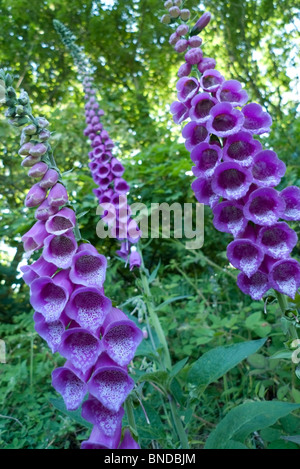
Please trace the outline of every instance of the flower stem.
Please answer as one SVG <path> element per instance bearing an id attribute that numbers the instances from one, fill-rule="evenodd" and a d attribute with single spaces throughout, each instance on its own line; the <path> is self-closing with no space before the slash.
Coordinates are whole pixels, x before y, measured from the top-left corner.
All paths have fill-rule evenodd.
<path id="1" fill-rule="evenodd" d="M 181 447 L 183 449 L 189 449 L 189 445 L 187 435 L 185 431 L 181 420 L 179 416 L 177 411 L 176 404 L 172 396 L 169 394 L 168 396 L 172 415 L 176 429 L 178 435 L 180 439 Z"/>
<path id="2" fill-rule="evenodd" d="M 133 408 L 132 399 L 130 395 L 126 400 L 124 405 L 126 412 L 127 417 L 129 426 L 130 426 L 130 430 L 134 433 L 136 437 L 138 437 L 138 433 L 135 420 Z"/>

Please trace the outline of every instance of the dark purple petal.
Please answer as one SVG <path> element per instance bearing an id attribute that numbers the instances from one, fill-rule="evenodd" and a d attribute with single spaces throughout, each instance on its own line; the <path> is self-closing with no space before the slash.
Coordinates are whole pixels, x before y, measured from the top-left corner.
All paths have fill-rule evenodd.
<path id="1" fill-rule="evenodd" d="M 126 429 L 124 433 L 124 436 L 122 442 L 119 447 L 118 449 L 140 449 L 140 448 L 139 444 L 135 441 L 131 434 L 129 429 Z"/>
<path id="2" fill-rule="evenodd" d="M 233 162 L 226 162 L 222 163 L 216 167 L 214 174 L 212 178 L 212 188 L 215 193 L 229 200 L 236 200 L 241 198 L 246 195 L 252 182 L 252 177 L 251 172 L 237 163 Z"/>
<path id="3" fill-rule="evenodd" d="M 45 199 L 47 194 L 46 189 L 41 188 L 38 183 L 32 186 L 32 187 L 27 194 L 25 200 L 25 206 L 28 207 L 35 207 L 41 204 Z"/>
<path id="4" fill-rule="evenodd" d="M 48 233 L 56 235 L 61 235 L 65 233 L 69 230 L 74 228 L 76 224 L 76 216 L 74 210 L 69 208 L 65 207 L 58 212 L 50 217 L 49 218 L 46 223 L 46 228 Z"/>
<path id="5" fill-rule="evenodd" d="M 79 248 L 77 253 L 72 260 L 72 264 L 70 272 L 70 278 L 73 283 L 85 286 L 90 286 L 100 288 L 102 288 L 103 284 L 105 280 L 107 263 L 105 256 L 99 254 L 96 249 L 92 246 L 88 244 L 82 244 Z"/>
<path id="6" fill-rule="evenodd" d="M 172 112 L 174 122 L 177 124 L 180 124 L 189 117 L 189 108 L 185 104 L 181 102 L 176 101 L 171 104 L 170 109 L 171 114 Z"/>
<path id="7" fill-rule="evenodd" d="M 57 351 L 61 342 L 61 338 L 64 331 L 65 331 L 65 327 L 63 321 L 59 319 L 55 321 L 50 322 L 46 322 L 46 321 L 43 315 L 35 311 L 34 317 L 35 325 L 34 327 L 36 331 L 47 343 L 53 354 Z"/>
<path id="8" fill-rule="evenodd" d="M 227 137 L 238 132 L 241 128 L 243 124 L 244 120 L 244 116 L 241 112 L 233 107 L 230 103 L 224 102 L 215 105 L 210 111 L 210 116 L 206 123 L 208 132 L 213 134 L 219 137 Z"/>
<path id="9" fill-rule="evenodd" d="M 66 366 L 55 369 L 52 373 L 52 384 L 54 388 L 57 392 L 61 394 L 64 400 L 67 410 L 72 411 L 78 409 L 84 397 L 87 392 L 87 386 L 85 382 L 79 377 L 75 369 L 69 365 L 65 364 Z"/>
<path id="10" fill-rule="evenodd" d="M 84 402 L 82 406 L 82 417 L 89 422 L 97 426 L 100 431 L 106 436 L 110 438 L 110 439 L 114 437 L 119 430 L 122 423 L 122 419 L 124 415 L 124 410 L 121 406 L 118 412 L 114 412 L 110 410 L 105 407 L 93 396 L 89 396 L 89 399 Z"/>
<path id="11" fill-rule="evenodd" d="M 259 268 L 263 260 L 264 256 L 262 249 L 249 239 L 236 239 L 229 244 L 227 248 L 227 255 L 230 262 L 234 267 L 242 271 L 247 277 L 251 277 Z"/>
<path id="12" fill-rule="evenodd" d="M 142 264 L 140 253 L 136 251 L 132 251 L 130 254 L 129 262 L 131 272 L 134 268 L 138 268 L 141 267 L 141 262 Z"/>
<path id="13" fill-rule="evenodd" d="M 196 122 L 192 121 L 185 125 L 185 126 L 182 131 L 182 135 L 186 140 L 185 145 L 187 150 L 190 151 L 197 145 L 203 142 L 208 142 L 209 138 L 209 134 L 206 128 L 205 124 L 197 124 Z"/>
<path id="14" fill-rule="evenodd" d="M 58 212 L 59 208 L 60 207 L 56 207 L 49 205 L 48 199 L 45 199 L 41 204 L 36 210 L 35 213 L 35 217 L 36 219 L 41 221 L 45 221 L 51 216 Z"/>
<path id="15" fill-rule="evenodd" d="M 250 133 L 243 131 L 238 132 L 229 136 L 226 140 L 223 151 L 223 157 L 224 161 L 233 161 L 238 163 L 242 166 L 248 167 L 252 165 L 254 155 L 261 150 L 262 146 L 260 142 L 254 139 Z"/>
<path id="16" fill-rule="evenodd" d="M 269 227 L 263 227 L 260 229 L 257 241 L 260 246 L 265 253 L 274 258 L 279 259 L 286 257 L 288 257 L 291 252 L 297 243 L 298 239 L 296 232 L 289 227 L 287 223 L 281 222 Z"/>
<path id="17" fill-rule="evenodd" d="M 203 73 L 208 70 L 214 69 L 216 65 L 216 63 L 215 59 L 208 57 L 203 57 L 197 67 L 200 73 Z"/>
<path id="18" fill-rule="evenodd" d="M 204 91 L 211 92 L 216 92 L 221 85 L 225 80 L 223 76 L 217 70 L 213 69 L 207 69 L 209 70 L 205 70 L 200 80 L 200 84 Z"/>
<path id="19" fill-rule="evenodd" d="M 268 275 L 259 270 L 252 275 L 253 276 L 248 277 L 242 272 L 238 274 L 237 280 L 237 284 L 241 291 L 245 294 L 250 296 L 254 300 L 260 300 L 266 293 L 271 287 L 268 280 Z"/>
<path id="20" fill-rule="evenodd" d="M 49 205 L 56 207 L 59 207 L 68 203 L 68 196 L 66 188 L 65 188 L 62 184 L 58 183 L 53 186 L 49 192 L 48 197 L 48 201 Z"/>
<path id="21" fill-rule="evenodd" d="M 243 211 L 243 206 L 233 201 L 225 201 L 216 205 L 213 209 L 214 218 L 213 223 L 217 230 L 224 232 L 231 233 L 235 237 L 241 234 L 245 229 L 247 225 L 248 221 L 244 216 Z"/>
<path id="22" fill-rule="evenodd" d="M 192 161 L 197 165 L 192 168 L 193 172 L 196 177 L 203 177 L 207 178 L 211 177 L 214 173 L 216 166 L 220 163 L 222 156 L 222 151 L 220 147 L 216 145 L 211 145 L 208 143 L 202 143 L 193 148 L 191 155 L 190 154 Z"/>
<path id="23" fill-rule="evenodd" d="M 286 165 L 278 158 L 276 153 L 272 151 L 268 150 L 264 150 L 257 153 L 256 154 L 253 159 L 252 173 L 254 182 L 259 186 L 263 186 L 265 187 L 276 186 L 280 183 L 281 179 L 284 175 L 286 170 Z"/>
<path id="24" fill-rule="evenodd" d="M 217 104 L 217 100 L 208 93 L 200 93 L 193 98 L 191 102 L 191 108 L 189 114 L 190 118 L 194 121 L 198 123 L 203 123 L 207 121 L 210 116 L 210 111 L 215 104 Z"/>
<path id="25" fill-rule="evenodd" d="M 74 236 L 71 231 L 65 234 L 56 236 L 57 235 L 49 235 L 45 240 L 44 245 L 43 256 L 45 260 L 56 265 L 58 268 L 66 269 L 70 267 L 72 263 L 72 260 L 77 249 L 77 243 Z"/>
<path id="26" fill-rule="evenodd" d="M 300 264 L 296 260 L 292 259 L 285 259 L 277 262 L 273 265 L 270 271 L 269 278 L 270 283 L 271 287 L 279 292 L 288 296 L 294 299 L 298 289 L 300 285 Z"/>
<path id="27" fill-rule="evenodd" d="M 75 368 L 84 374 L 87 373 L 96 362 L 101 352 L 102 348 L 99 338 L 98 339 L 88 331 L 82 328 L 75 327 L 64 332 L 59 349 L 60 354 L 70 361 Z"/>
<path id="28" fill-rule="evenodd" d="M 82 442 L 81 449 L 86 449 L 90 450 L 95 449 L 99 450 L 100 449 L 114 449 L 118 447 L 121 435 L 121 425 L 119 428 L 119 432 L 116 432 L 115 438 L 107 438 L 103 433 L 97 426 L 94 426 L 90 436 L 88 440 Z"/>
<path id="29" fill-rule="evenodd" d="M 279 193 L 275 189 L 271 188 L 259 188 L 250 194 L 248 199 L 244 207 L 244 214 L 247 219 L 259 225 L 270 226 L 277 222 L 278 219 L 282 217 L 285 208 L 285 204 L 283 200 L 279 198 Z"/>
<path id="30" fill-rule="evenodd" d="M 27 252 L 32 252 L 39 249 L 43 246 L 44 241 L 48 234 L 45 227 L 45 223 L 42 221 L 37 221 L 28 232 L 23 235 L 21 239 L 23 243 L 24 249 Z"/>
<path id="31" fill-rule="evenodd" d="M 244 129 L 253 134 L 259 135 L 270 131 L 270 127 L 272 124 L 272 118 L 268 113 L 263 111 L 263 108 L 259 104 L 255 103 L 249 103 L 242 108 L 242 112 L 245 118 L 243 125 Z"/>
<path id="32" fill-rule="evenodd" d="M 179 101 L 185 103 L 185 102 L 190 100 L 197 94 L 199 87 L 199 83 L 197 79 L 193 77 L 183 77 L 178 80 L 178 81 L 176 85 L 176 88 L 178 92 L 177 97 Z"/>
<path id="33" fill-rule="evenodd" d="M 222 83 L 218 89 L 216 94 L 216 98 L 221 102 L 230 102 L 234 106 L 241 106 L 245 104 L 248 99 L 248 95 L 246 91 L 242 89 L 242 86 L 240 82 L 236 80 L 229 80 Z"/>
<path id="34" fill-rule="evenodd" d="M 195 196 L 198 201 L 199 202 L 208 205 L 212 208 L 217 204 L 219 200 L 219 196 L 214 192 L 212 188 L 211 179 L 198 178 L 192 183 L 191 187 L 194 192 L 195 192 Z"/>
<path id="35" fill-rule="evenodd" d="M 280 192 L 280 198 L 284 201 L 285 205 L 285 209 L 283 215 L 280 217 L 289 221 L 300 221 L 300 188 L 296 186 L 291 186 L 286 188 Z"/>

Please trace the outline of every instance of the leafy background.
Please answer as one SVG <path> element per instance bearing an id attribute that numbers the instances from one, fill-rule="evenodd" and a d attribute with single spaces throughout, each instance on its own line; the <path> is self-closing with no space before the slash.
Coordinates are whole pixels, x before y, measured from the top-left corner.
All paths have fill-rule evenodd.
<path id="1" fill-rule="evenodd" d="M 44 115 L 51 121 L 52 141 L 58 166 L 64 171 L 74 170 L 66 175 L 69 192 L 80 211 L 89 211 L 79 220 L 83 234 L 110 258 L 105 290 L 116 305 L 123 305 L 127 313 L 134 311 L 142 318 L 143 306 L 138 279 L 114 255 L 116 246 L 114 240 L 99 240 L 96 235 L 96 201 L 92 194 L 93 183 L 87 168 L 89 146 L 84 137 L 83 95 L 72 60 L 61 44 L 51 22 L 56 18 L 72 29 L 95 67 L 95 80 L 101 105 L 105 111 L 104 124 L 116 144 L 116 153 L 126 165 L 126 177 L 131 185 L 131 201 L 141 201 L 148 206 L 153 202 L 195 202 L 191 189 L 191 162 L 180 137 L 180 130 L 170 119 L 169 105 L 175 98 L 176 71 L 183 58 L 174 52 L 167 41 L 171 30 L 158 20 L 164 12 L 162 0 L 71 1 L 1 0 L 0 5 L 0 66 L 15 76 L 15 84 L 27 90 L 34 103 L 35 114 Z M 178 397 L 182 419 L 189 426 L 192 448 L 202 448 L 212 430 L 235 407 L 249 402 L 274 401 L 300 403 L 300 386 L 292 363 L 285 351 L 285 332 L 277 303 L 253 302 L 236 287 L 236 272 L 227 264 L 226 247 L 231 238 L 213 229 L 211 211 L 205 209 L 205 243 L 200 251 L 187 251 L 182 242 L 162 239 L 143 240 L 142 247 L 146 266 L 152 273 L 159 264 L 151 289 L 169 345 L 174 363 L 189 357 L 189 361 L 173 383 L 186 385 L 186 374 L 193 362 L 213 348 L 247 340 L 267 338 L 264 346 L 207 387 L 206 392 L 196 399 L 188 385 Z M 6 342 L 6 364 L 0 364 L 0 448 L 76 448 L 87 435 L 87 430 L 78 419 L 69 416 L 54 405 L 58 396 L 51 386 L 51 370 L 64 362 L 58 354 L 53 355 L 34 330 L 27 286 L 21 280 L 18 267 L 23 258 L 21 237 L 33 223 L 33 212 L 24 208 L 23 201 L 31 182 L 21 167 L 18 155 L 18 132 L 8 126 L 1 115 L 0 130 L 0 338 Z M 299 100 L 299 11 L 292 0 L 205 1 L 205 4 L 190 0 L 186 6 L 191 8 L 195 19 L 206 9 L 212 13 L 213 21 L 203 36 L 205 53 L 217 59 L 218 68 L 227 79 L 236 78 L 244 84 L 253 101 L 261 103 L 273 115 L 272 134 L 262 138 L 264 146 L 275 150 L 288 167 L 281 187 L 300 182 L 299 159 L 300 135 Z M 141 389 L 145 409 L 156 433 L 149 433 L 143 412 L 136 401 L 136 413 L 144 446 L 172 447 L 172 433 L 165 414 L 161 393 L 147 382 Z M 251 448 L 297 449 L 297 440 L 289 441 L 281 437 L 300 434 L 299 413 L 282 416 L 267 427 L 247 435 L 246 445 Z M 131 370 L 137 380 L 141 373 L 153 371 L 151 358 L 143 357 L 142 349 Z M 293 255 L 299 259 L 300 251 L 297 245 Z M 295 223 L 291 227 L 299 233 L 299 224 Z M 194 405 L 186 406 L 186 395 Z"/>

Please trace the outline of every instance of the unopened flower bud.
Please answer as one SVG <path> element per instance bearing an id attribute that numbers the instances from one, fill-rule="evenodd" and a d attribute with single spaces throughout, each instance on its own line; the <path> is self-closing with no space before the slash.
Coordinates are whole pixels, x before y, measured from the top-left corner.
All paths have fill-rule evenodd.
<path id="1" fill-rule="evenodd" d="M 171 8 L 173 6 L 173 2 L 172 0 L 168 0 L 164 3 L 164 7 L 167 9 Z"/>
<path id="2" fill-rule="evenodd" d="M 170 24 L 171 22 L 171 18 L 169 14 L 166 14 L 162 16 L 161 21 L 164 24 Z"/>
<path id="3" fill-rule="evenodd" d="M 38 143 L 32 147 L 30 151 L 30 155 L 34 157 L 39 157 L 44 155 L 47 151 L 47 146 L 42 143 Z"/>
<path id="4" fill-rule="evenodd" d="M 207 12 L 205 12 L 198 20 L 195 25 L 192 29 L 191 34 L 191 36 L 199 34 L 209 23 L 211 19 L 211 13 Z"/>
<path id="5" fill-rule="evenodd" d="M 30 124 L 24 128 L 23 131 L 26 135 L 32 135 L 36 134 L 36 132 L 37 130 L 35 125 L 34 124 Z"/>
<path id="6" fill-rule="evenodd" d="M 176 6 L 174 6 L 170 8 L 169 11 L 170 16 L 175 19 L 179 17 L 181 13 L 180 9 Z"/>
<path id="7" fill-rule="evenodd" d="M 184 21 L 185 21 L 189 20 L 190 16 L 190 10 L 186 9 L 182 9 L 180 14 L 180 18 Z"/>

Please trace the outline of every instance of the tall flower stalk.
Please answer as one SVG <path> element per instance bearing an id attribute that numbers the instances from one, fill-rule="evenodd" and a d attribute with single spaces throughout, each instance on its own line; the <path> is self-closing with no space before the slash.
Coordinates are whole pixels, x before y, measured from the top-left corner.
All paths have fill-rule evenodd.
<path id="1" fill-rule="evenodd" d="M 128 262 L 131 270 L 141 267 L 141 259 L 135 245 L 142 235 L 137 224 L 130 216 L 131 212 L 130 207 L 127 202 L 127 195 L 130 189 L 128 182 L 123 177 L 125 169 L 121 162 L 113 154 L 114 143 L 105 129 L 101 120 L 104 115 L 96 96 L 96 91 L 93 78 L 93 69 L 81 48 L 77 46 L 74 35 L 59 20 L 54 20 L 54 26 L 64 44 L 71 54 L 79 73 L 79 78 L 82 83 L 84 91 L 86 127 L 83 134 L 88 138 L 91 146 L 89 167 L 94 181 L 98 187 L 93 191 L 97 198 L 102 209 L 101 219 L 110 227 L 112 236 L 119 240 L 122 244 L 116 254 Z"/>
<path id="2" fill-rule="evenodd" d="M 227 256 L 230 263 L 240 271 L 236 282 L 241 290 L 255 300 L 259 300 L 272 288 L 276 291 L 283 314 L 288 310 L 288 302 L 283 299 L 284 294 L 294 299 L 300 284 L 300 264 L 290 255 L 298 240 L 295 230 L 290 228 L 287 221 L 300 221 L 300 189 L 295 186 L 288 187 L 281 191 L 276 189 L 285 173 L 286 167 L 274 151 L 263 148 L 261 142 L 254 137 L 271 131 L 272 117 L 257 103 L 248 101 L 248 94 L 240 82 L 234 79 L 227 80 L 216 68 L 215 58 L 205 56 L 201 47 L 203 40 L 198 35 L 211 21 L 211 13 L 205 12 L 192 28 L 185 22 L 177 23 L 183 17 L 174 13 L 175 5 L 180 11 L 181 2 L 166 1 L 164 5 L 169 11 L 161 19 L 164 24 L 175 23 L 176 30 L 171 35 L 169 41 L 177 52 L 184 55 L 184 62 L 178 70 L 177 101 L 173 102 L 170 109 L 175 123 L 184 125 L 181 132 L 193 163 L 192 171 L 196 178 L 191 185 L 197 201 L 211 207 L 214 216 L 213 223 L 216 229 L 222 232 L 231 234 L 234 239 L 227 247 Z"/>
<path id="3" fill-rule="evenodd" d="M 121 443 L 123 406 L 135 383 L 128 374 L 127 367 L 133 358 L 137 347 L 144 337 L 141 331 L 121 310 L 112 307 L 111 300 L 105 296 L 104 285 L 108 260 L 90 244 L 82 242 L 75 212 L 69 203 L 68 194 L 61 175 L 56 165 L 50 143 L 49 122 L 43 117 L 33 117 L 28 94 L 23 90 L 18 97 L 12 85 L 12 78 L 0 70 L 0 79 L 5 83 L 5 97 L 6 115 L 12 126 L 22 127 L 19 155 L 23 158 L 21 165 L 28 170 L 28 174 L 34 182 L 25 199 L 25 206 L 35 209 L 36 222 L 22 238 L 27 258 L 36 253 L 40 257 L 30 264 L 22 267 L 24 281 L 30 288 L 30 301 L 34 311 L 35 330 L 46 341 L 53 353 L 58 351 L 66 360 L 64 365 L 54 370 L 52 374 L 52 385 L 62 396 L 68 410 L 77 410 L 82 404 L 82 417 L 94 425 L 89 439 L 80 445 L 84 449 L 138 448 L 138 445 L 127 430 Z"/>

